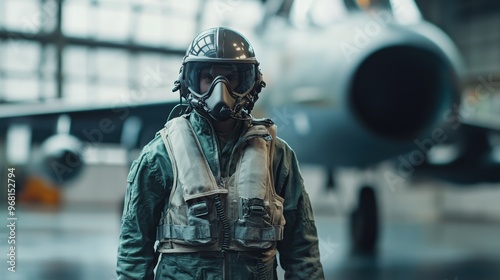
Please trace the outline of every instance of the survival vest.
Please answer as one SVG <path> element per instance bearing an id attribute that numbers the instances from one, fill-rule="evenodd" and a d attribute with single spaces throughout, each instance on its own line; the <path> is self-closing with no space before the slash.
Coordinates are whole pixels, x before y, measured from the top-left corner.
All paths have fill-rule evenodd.
<path id="1" fill-rule="evenodd" d="M 213 175 L 203 152 L 199 141 L 186 117 L 178 117 L 168 122 L 165 128 L 160 131 L 173 167 L 173 184 L 166 211 L 162 213 L 157 230 L 157 239 L 161 242 L 158 251 L 162 253 L 229 250 L 240 251 L 258 251 L 275 249 L 277 241 L 282 240 L 285 221 L 283 214 L 283 199 L 275 193 L 272 175 L 272 167 L 276 130 L 275 125 L 252 124 L 243 137 L 238 140 L 232 152 L 230 161 L 236 161 L 235 171 L 226 178 L 217 178 Z"/>

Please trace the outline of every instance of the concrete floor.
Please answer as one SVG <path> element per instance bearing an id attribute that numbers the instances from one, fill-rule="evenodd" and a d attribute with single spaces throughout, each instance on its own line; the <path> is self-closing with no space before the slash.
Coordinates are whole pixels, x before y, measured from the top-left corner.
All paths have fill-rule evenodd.
<path id="1" fill-rule="evenodd" d="M 319 234 L 321 258 L 325 269 L 326 279 L 365 280 L 500 280 L 500 221 L 481 222 L 477 219 L 449 220 L 443 213 L 443 201 L 458 208 L 465 203 L 484 209 L 493 209 L 488 213 L 498 213 L 491 206 L 495 204 L 473 196 L 474 188 L 461 199 L 443 199 L 443 194 L 438 192 L 444 188 L 427 183 L 425 188 L 378 188 L 378 195 L 383 225 L 378 250 L 374 256 L 353 256 L 350 251 L 346 217 L 354 196 L 353 186 L 360 184 L 355 180 L 361 176 L 349 173 L 340 182 L 343 188 L 327 192 L 324 188 L 324 177 L 321 169 L 304 167 L 302 171 L 313 206 Z M 23 208 L 17 209 L 17 253 L 16 273 L 7 271 L 8 233 L 3 225 L 0 231 L 0 280 L 115 280 L 115 266 L 120 222 L 119 203 L 99 203 L 100 207 L 81 206 L 65 207 L 59 211 L 43 211 Z M 7 224 L 6 204 L 0 206 L 0 218 Z M 453 194 L 460 194 L 458 190 L 452 189 Z M 459 216 L 464 217 L 467 213 L 461 212 Z"/>
<path id="2" fill-rule="evenodd" d="M 321 257 L 325 268 L 326 279 L 375 280 L 389 279 L 474 280 L 500 280 L 500 225 L 496 224 L 452 222 L 425 224 L 413 222 L 388 222 L 384 224 L 382 237 L 377 255 L 370 257 L 351 256 L 344 218 L 332 216 L 317 215 L 316 220 L 319 233 Z M 6 262 L 2 261 L 1 279 L 12 280 L 22 279 L 39 280 L 114 280 L 114 271 L 119 223 L 118 211 L 95 209 L 69 209 L 59 212 L 48 212 L 18 211 L 17 238 L 17 265 L 15 273 L 8 272 Z M 7 233 L 2 230 L 0 250 L 5 259 Z M 1 217 L 6 217 L 3 211 Z"/>

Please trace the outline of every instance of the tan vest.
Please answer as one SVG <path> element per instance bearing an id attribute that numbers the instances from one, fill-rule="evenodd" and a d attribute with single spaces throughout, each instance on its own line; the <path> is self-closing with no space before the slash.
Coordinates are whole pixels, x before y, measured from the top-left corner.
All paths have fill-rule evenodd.
<path id="1" fill-rule="evenodd" d="M 277 241 L 282 240 L 285 221 L 283 214 L 283 199 L 275 193 L 272 175 L 272 161 L 274 153 L 275 126 L 253 125 L 237 143 L 228 164 L 231 166 L 231 161 L 236 161 L 235 172 L 226 178 L 215 178 L 203 153 L 202 149 L 189 121 L 184 117 L 179 117 L 168 122 L 165 128 L 160 131 L 172 163 L 174 179 L 167 210 L 162 215 L 157 230 L 157 239 L 161 242 L 158 251 L 162 253 L 229 250 L 240 251 L 275 251 Z"/>

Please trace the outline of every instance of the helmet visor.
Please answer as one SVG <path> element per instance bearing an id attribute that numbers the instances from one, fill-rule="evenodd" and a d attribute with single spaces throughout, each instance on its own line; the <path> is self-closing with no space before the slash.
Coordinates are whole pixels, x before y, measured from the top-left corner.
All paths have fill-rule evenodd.
<path id="1" fill-rule="evenodd" d="M 216 77 L 221 76 L 225 77 L 228 81 L 231 88 L 231 94 L 240 97 L 244 96 L 252 90 L 256 82 L 256 77 L 257 65 L 252 63 L 230 63 L 198 62 L 195 61 L 186 63 L 185 70 L 185 77 L 187 85 L 191 92 L 192 93 L 200 97 L 206 94 L 212 82 Z"/>

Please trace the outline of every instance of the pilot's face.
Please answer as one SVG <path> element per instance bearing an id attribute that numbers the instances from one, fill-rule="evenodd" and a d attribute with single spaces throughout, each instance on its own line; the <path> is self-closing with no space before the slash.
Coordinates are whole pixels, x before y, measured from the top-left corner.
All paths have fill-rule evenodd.
<path id="1" fill-rule="evenodd" d="M 200 77 L 200 93 L 206 93 L 209 89 L 214 79 L 218 76 L 224 76 L 229 82 L 232 89 L 235 89 L 239 84 L 239 78 L 238 74 L 234 68 L 229 65 L 214 65 L 210 68 L 206 68 L 201 70 Z"/>

